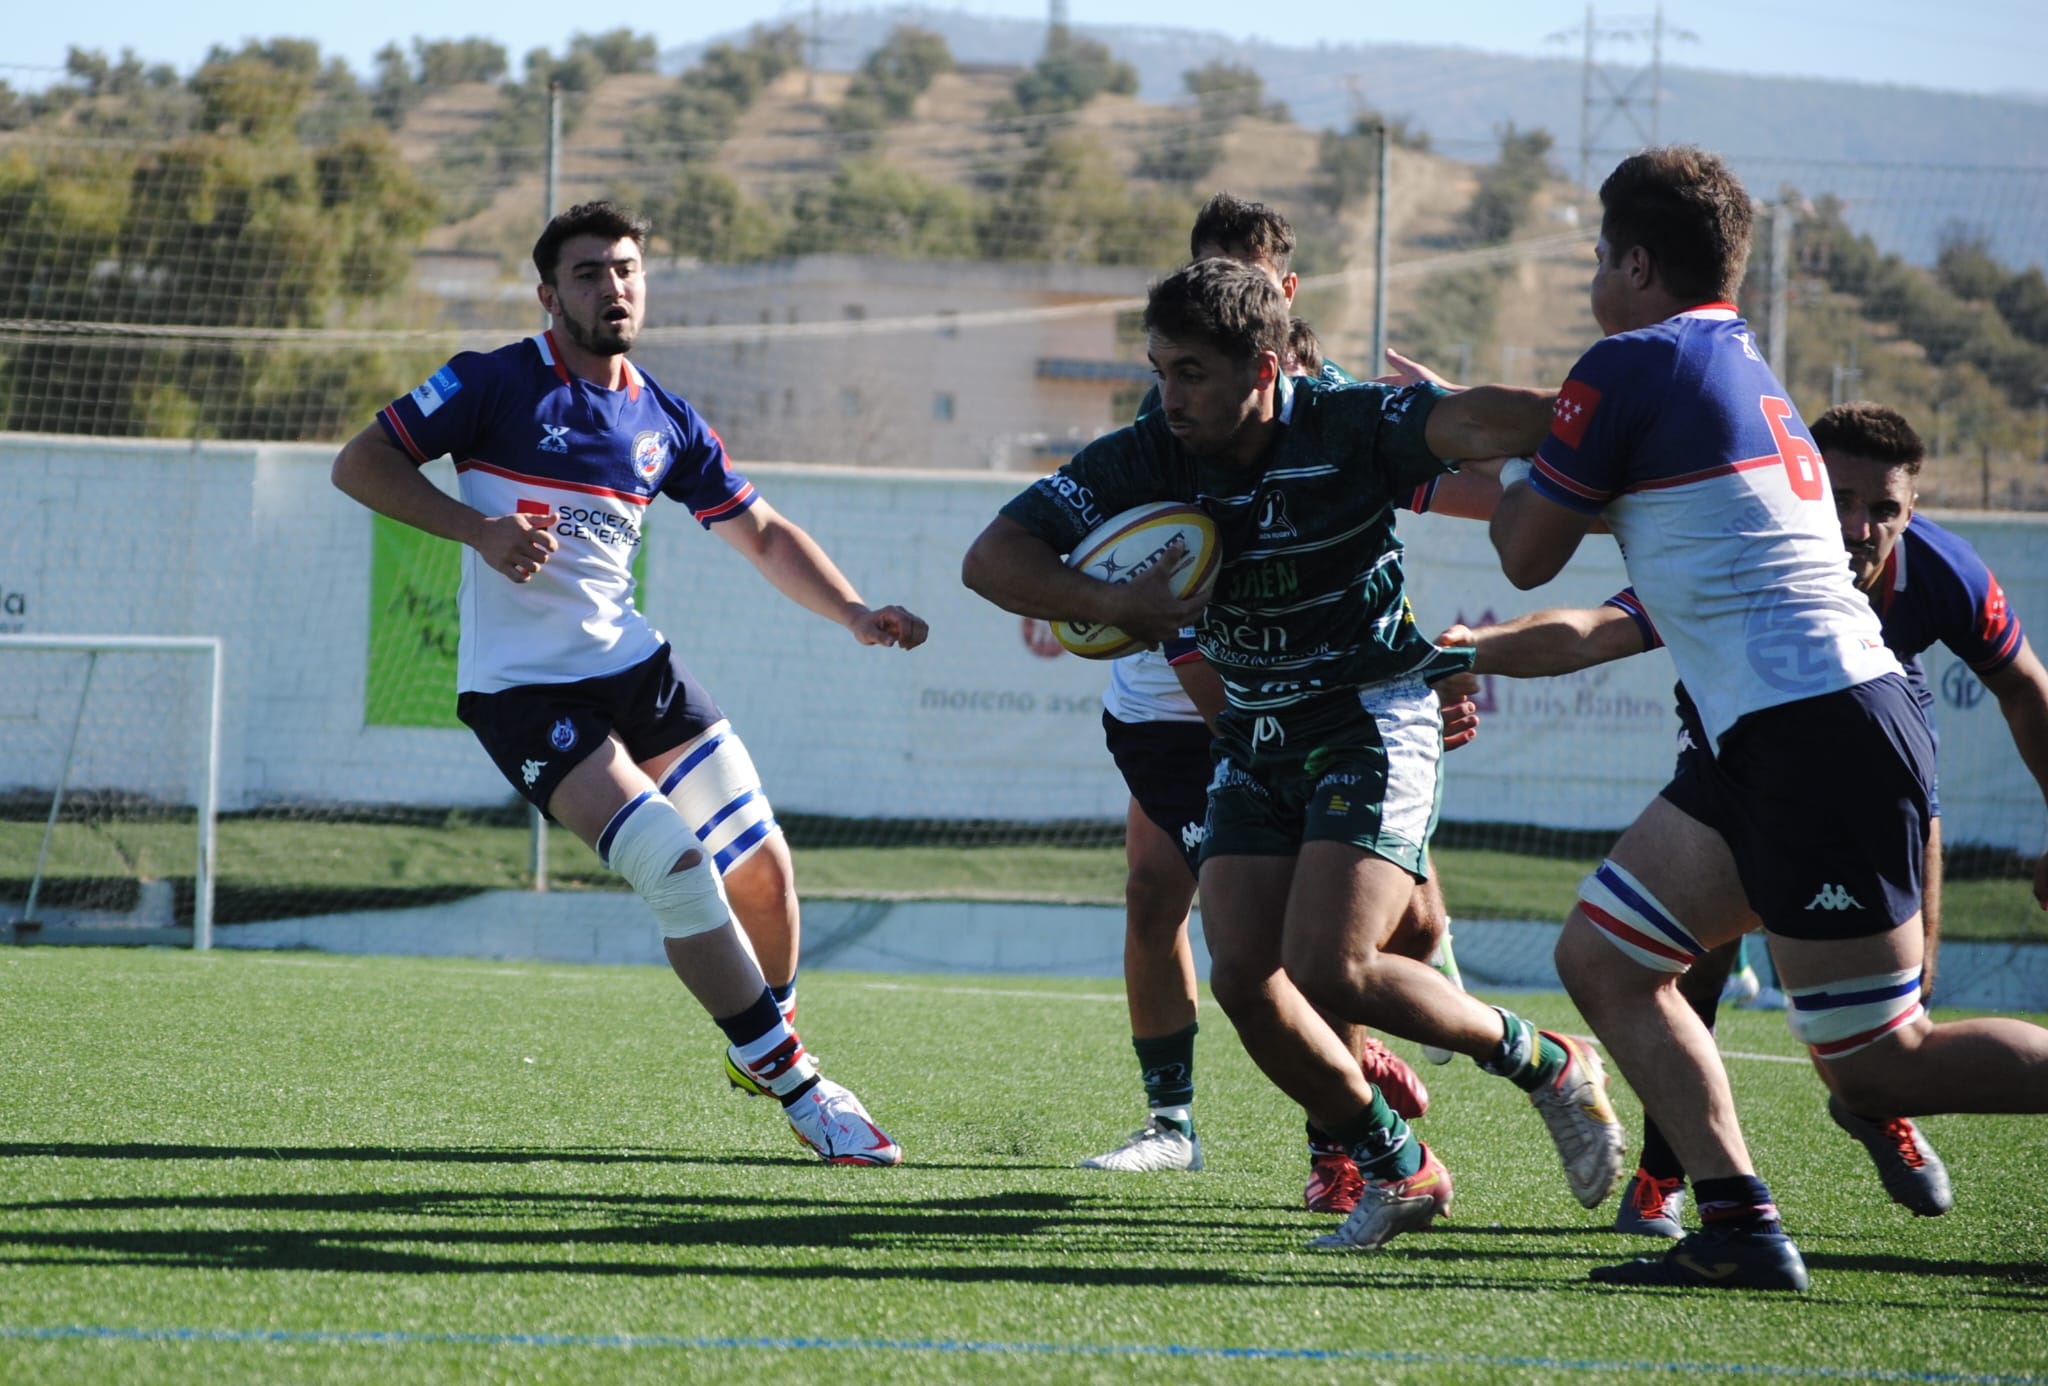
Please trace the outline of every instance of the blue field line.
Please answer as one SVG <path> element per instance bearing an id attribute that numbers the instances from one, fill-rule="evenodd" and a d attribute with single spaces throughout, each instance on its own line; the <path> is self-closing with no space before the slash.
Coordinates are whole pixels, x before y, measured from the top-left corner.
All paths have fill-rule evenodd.
<path id="1" fill-rule="evenodd" d="M 1333 1362 L 1699 1375 L 1724 1374 L 1788 1380 L 1848 1380 L 1970 1386 L 2048 1386 L 2048 1377 L 2025 1374 L 1856 1369 L 1840 1367 L 1583 1358 L 1387 1350 L 1201 1346 L 1170 1344 L 1076 1344 L 918 1339 L 695 1336 L 655 1334 L 444 1333 L 389 1331 L 148 1328 L 94 1325 L 0 1326 L 0 1341 L 84 1341 L 201 1344 L 379 1347 L 592 1348 L 614 1350 L 896 1352 L 942 1355 Z"/>

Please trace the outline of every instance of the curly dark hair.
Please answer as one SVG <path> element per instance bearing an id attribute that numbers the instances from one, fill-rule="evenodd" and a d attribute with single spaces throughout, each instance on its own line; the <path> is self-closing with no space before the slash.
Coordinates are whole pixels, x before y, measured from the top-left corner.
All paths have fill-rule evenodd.
<path id="1" fill-rule="evenodd" d="M 1890 467 L 1902 467 L 1911 475 L 1918 475 L 1926 454 L 1924 442 L 1900 412 L 1873 401 L 1850 401 L 1830 408 L 1811 423 L 1813 437 L 1822 454 L 1837 453 L 1869 459 Z"/>
<path id="2" fill-rule="evenodd" d="M 643 251 L 652 226 L 643 216 L 613 202 L 602 200 L 575 205 L 554 217 L 546 226 L 534 246 L 532 256 L 542 283 L 553 284 L 559 264 L 561 248 L 568 240 L 580 235 L 599 235 L 611 240 L 632 239 Z"/>

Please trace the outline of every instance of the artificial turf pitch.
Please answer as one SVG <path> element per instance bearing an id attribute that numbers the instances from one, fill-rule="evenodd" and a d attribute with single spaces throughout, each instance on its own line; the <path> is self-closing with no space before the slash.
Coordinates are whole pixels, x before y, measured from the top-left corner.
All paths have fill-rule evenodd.
<path id="1" fill-rule="evenodd" d="M 803 979 L 801 1027 L 832 1075 L 856 1089 L 907 1153 L 897 1170 L 825 1168 L 797 1147 L 776 1110 L 724 1088 L 717 1031 L 663 970 L 287 955 L 7 947 L 0 960 L 0 1381 L 329 1382 L 554 1380 L 1525 1381 L 1629 1378 L 2048 1382 L 2048 1121 L 2019 1117 L 1939 1117 L 1924 1123 L 1956 1179 L 1956 1210 L 1920 1220 L 1885 1201 L 1862 1148 L 1836 1131 L 1779 1015 L 1730 1011 L 1721 1032 L 1752 1146 L 1814 1274 L 1808 1295 L 1615 1290 L 1586 1283 L 1587 1268 L 1666 1245 L 1609 1232 L 1614 1205 L 1587 1213 L 1571 1198 L 1540 1122 L 1517 1091 L 1464 1062 L 1423 1070 L 1435 1100 L 1420 1128 L 1456 1176 L 1455 1219 L 1366 1255 L 1310 1252 L 1307 1240 L 1336 1221 L 1303 1213 L 1301 1118 L 1256 1074 L 1212 1005 L 1197 1046 L 1197 1116 L 1209 1169 L 1199 1174 L 1112 1175 L 1074 1169 L 1077 1158 L 1113 1146 L 1143 1115 L 1117 984 L 812 973 Z M 1510 1003 L 1546 1026 L 1577 1026 L 1563 996 L 1522 994 Z M 1638 1108 L 1616 1080 L 1633 1152 Z"/>

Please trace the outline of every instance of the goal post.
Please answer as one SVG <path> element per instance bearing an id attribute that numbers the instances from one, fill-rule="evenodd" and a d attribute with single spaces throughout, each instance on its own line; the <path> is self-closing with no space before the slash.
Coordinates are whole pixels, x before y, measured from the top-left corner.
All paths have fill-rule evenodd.
<path id="1" fill-rule="evenodd" d="M 88 716 L 94 676 L 101 656 L 137 653 L 180 654 L 200 657 L 206 671 L 205 728 L 201 765 L 194 796 L 197 823 L 191 939 L 194 950 L 205 951 L 212 946 L 216 828 L 223 693 L 223 641 L 211 636 L 73 635 L 0 634 L 0 652 L 71 652 L 85 657 L 86 666 L 56 772 L 24 915 L 32 923 L 44 880 L 50 845 L 69 788 L 81 734 Z M 115 942 L 109 930 L 81 930 L 79 941 Z M 60 941 L 54 934 L 44 941 Z"/>

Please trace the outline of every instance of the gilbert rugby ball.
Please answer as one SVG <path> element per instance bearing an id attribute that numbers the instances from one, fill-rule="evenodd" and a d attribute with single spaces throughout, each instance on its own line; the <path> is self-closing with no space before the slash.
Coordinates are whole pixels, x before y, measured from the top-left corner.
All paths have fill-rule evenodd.
<path id="1" fill-rule="evenodd" d="M 1125 583 L 1162 563 L 1177 565 L 1171 589 L 1179 596 L 1187 596 L 1211 581 L 1221 560 L 1214 522 L 1198 508 L 1181 502 L 1154 502 L 1121 512 L 1094 529 L 1077 544 L 1066 560 L 1069 566 L 1103 581 Z M 1088 659 L 1113 659 L 1143 648 L 1143 643 L 1113 626 L 1057 620 L 1050 625 L 1055 638 L 1064 649 Z"/>

